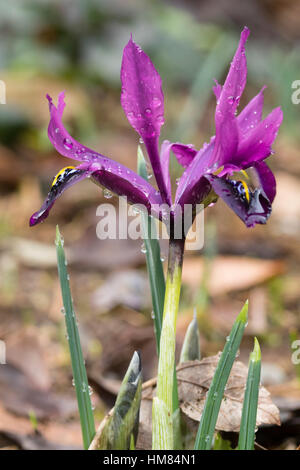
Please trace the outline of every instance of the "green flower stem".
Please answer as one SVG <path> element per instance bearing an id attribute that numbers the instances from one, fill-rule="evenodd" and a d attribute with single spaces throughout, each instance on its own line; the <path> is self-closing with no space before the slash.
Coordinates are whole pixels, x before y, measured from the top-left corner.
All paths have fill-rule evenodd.
<path id="1" fill-rule="evenodd" d="M 184 240 L 176 240 L 171 238 L 169 246 L 169 256 L 163 318 L 163 323 L 160 341 L 160 349 L 157 384 L 157 395 L 153 402 L 153 429 L 152 448 L 155 450 L 173 450 L 173 421 L 172 417 L 173 411 L 173 386 L 174 376 L 175 354 L 176 328 L 177 317 L 181 286 L 181 281 L 184 246 Z"/>

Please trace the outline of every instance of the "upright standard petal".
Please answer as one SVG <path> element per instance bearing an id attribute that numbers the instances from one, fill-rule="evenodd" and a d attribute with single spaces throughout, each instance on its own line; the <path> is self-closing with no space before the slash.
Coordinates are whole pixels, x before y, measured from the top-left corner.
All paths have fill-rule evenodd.
<path id="1" fill-rule="evenodd" d="M 237 121 L 241 137 L 243 137 L 253 130 L 253 128 L 257 126 L 262 119 L 262 114 L 264 101 L 264 97 L 263 93 L 266 87 L 264 86 L 261 90 L 245 107 L 237 117 Z"/>
<path id="2" fill-rule="evenodd" d="M 244 138 L 240 140 L 239 146 L 236 154 L 233 160 L 233 163 L 241 168 L 247 168 L 253 165 L 253 163 L 261 161 L 268 157 L 272 152 L 272 145 L 276 137 L 283 118 L 283 114 L 281 108 L 279 107 L 273 110 L 268 116 L 249 132 L 247 134 Z"/>
<path id="3" fill-rule="evenodd" d="M 124 49 L 121 70 L 121 80 L 122 84 L 121 99 L 121 103 L 125 113 L 131 125 L 140 135 L 144 139 L 159 136 L 161 127 L 164 122 L 164 99 L 161 78 L 150 59 L 145 53 L 131 38 Z"/>
<path id="4" fill-rule="evenodd" d="M 235 114 L 246 83 L 247 71 L 247 66 L 245 52 L 245 44 L 250 33 L 248 28 L 244 28 L 241 34 L 240 42 L 232 62 L 226 79 L 222 88 L 218 83 L 214 88 L 214 92 L 218 98 L 217 103 L 215 116 L 216 134 L 216 140 L 213 154 L 210 163 L 211 166 L 221 166 L 228 162 L 236 152 L 238 144 L 238 129 Z"/>
<path id="5" fill-rule="evenodd" d="M 144 141 L 146 146 L 158 187 L 162 195 L 164 201 L 171 205 L 171 195 L 167 188 L 162 174 L 158 144 L 160 129 L 164 122 L 164 99 L 161 78 L 150 59 L 145 53 L 131 38 L 124 49 L 121 70 L 121 80 L 122 84 L 121 99 L 121 104 L 128 119 L 133 128 L 137 131 Z"/>

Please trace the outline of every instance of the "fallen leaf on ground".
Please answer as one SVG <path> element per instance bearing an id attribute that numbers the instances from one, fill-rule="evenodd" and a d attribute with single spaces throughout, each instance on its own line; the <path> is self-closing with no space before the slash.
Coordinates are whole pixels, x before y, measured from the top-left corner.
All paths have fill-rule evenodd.
<path id="1" fill-rule="evenodd" d="M 202 414 L 207 393 L 221 354 L 205 358 L 200 361 L 191 361 L 181 364 L 177 368 L 177 375 L 180 406 L 183 415 L 191 420 L 191 424 L 187 421 L 191 431 L 195 431 Z M 235 361 L 230 374 L 224 394 L 216 426 L 216 430 L 230 432 L 239 432 L 243 402 L 248 369 L 244 364 L 239 361 Z M 152 398 L 155 392 L 156 383 L 156 379 L 152 379 L 143 385 L 142 403 L 140 413 L 139 434 L 137 446 L 140 449 L 151 449 Z M 271 424 L 280 425 L 279 410 L 270 398 L 270 393 L 261 385 L 259 395 L 257 418 L 257 426 L 264 424 Z"/>
<path id="2" fill-rule="evenodd" d="M 217 295 L 221 295 L 233 291 L 245 290 L 265 282 L 271 278 L 283 273 L 285 266 L 282 261 L 265 260 L 253 258 L 232 256 L 220 256 L 212 261 L 208 284 L 208 288 L 209 292 L 212 296 Z M 183 267 L 182 279 L 184 283 L 194 288 L 199 288 L 203 279 L 204 269 L 203 259 L 194 257 L 186 257 Z"/>

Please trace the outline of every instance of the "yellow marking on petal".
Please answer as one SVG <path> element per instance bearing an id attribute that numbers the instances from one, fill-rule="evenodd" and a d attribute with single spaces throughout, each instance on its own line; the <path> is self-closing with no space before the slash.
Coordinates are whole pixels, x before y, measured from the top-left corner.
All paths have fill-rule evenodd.
<path id="1" fill-rule="evenodd" d="M 240 171 L 244 176 L 246 179 L 249 179 L 249 177 L 245 170 L 240 170 Z"/>
<path id="2" fill-rule="evenodd" d="M 61 175 L 67 170 L 70 169 L 75 169 L 75 167 L 73 166 L 67 166 L 69 167 L 64 167 L 64 168 L 60 170 L 54 178 L 51 186 L 52 187 L 56 184 L 59 177 Z"/>
<path id="3" fill-rule="evenodd" d="M 224 166 L 219 167 L 215 172 L 213 172 L 214 175 L 218 175 L 224 168 Z"/>
<path id="4" fill-rule="evenodd" d="M 246 198 L 249 204 L 250 201 L 250 196 L 249 189 L 247 183 L 243 180 L 239 181 L 241 182 L 244 188 L 245 192 L 245 193 Z"/>

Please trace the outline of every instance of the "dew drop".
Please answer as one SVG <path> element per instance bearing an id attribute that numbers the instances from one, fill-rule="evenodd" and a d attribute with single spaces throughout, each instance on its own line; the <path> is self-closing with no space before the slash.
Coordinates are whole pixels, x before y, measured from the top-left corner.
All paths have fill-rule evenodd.
<path id="1" fill-rule="evenodd" d="M 73 148 L 73 145 L 70 139 L 66 138 L 65 138 L 63 142 L 63 144 L 65 148 L 65 149 L 70 150 Z"/>
<path id="2" fill-rule="evenodd" d="M 146 252 L 147 254 L 147 250 L 144 241 L 141 246 L 141 252 L 145 254 Z"/>
<path id="3" fill-rule="evenodd" d="M 104 198 L 109 199 L 113 197 L 113 195 L 109 190 L 105 189 L 104 188 L 103 193 Z"/>

